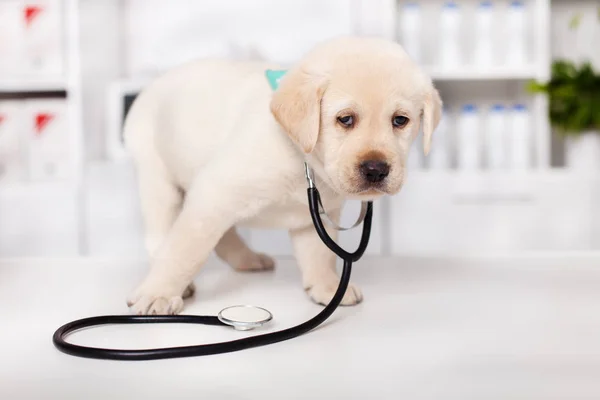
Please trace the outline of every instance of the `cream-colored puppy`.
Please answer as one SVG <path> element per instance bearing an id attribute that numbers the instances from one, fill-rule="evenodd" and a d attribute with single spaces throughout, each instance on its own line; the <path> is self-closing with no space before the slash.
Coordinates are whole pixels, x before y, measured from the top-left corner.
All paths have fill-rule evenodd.
<path id="1" fill-rule="evenodd" d="M 431 81 L 397 44 L 380 39 L 343 37 L 330 40 L 317 46 L 282 77 L 278 90 L 272 91 L 264 72 L 279 66 L 260 62 L 198 61 L 169 71 L 144 90 L 133 105 L 125 125 L 125 141 L 137 168 L 147 244 L 152 261 L 150 272 L 127 302 L 137 314 L 179 313 L 183 307 L 183 298 L 194 292 L 193 280 L 212 250 L 236 270 L 257 270 L 273 268 L 273 259 L 248 248 L 236 232 L 236 226 L 259 228 L 285 228 L 289 231 L 305 289 L 314 302 L 325 304 L 331 300 L 339 281 L 335 268 L 335 258 L 316 235 L 308 210 L 303 163 L 307 161 L 315 171 L 323 202 L 329 214 L 338 218 L 345 199 L 374 199 L 399 192 L 403 183 L 405 163 L 410 144 L 423 126 L 425 154 L 429 149 L 431 136 L 441 117 L 441 100 Z M 351 284 L 341 304 L 351 305 L 362 301 L 361 291 Z"/>

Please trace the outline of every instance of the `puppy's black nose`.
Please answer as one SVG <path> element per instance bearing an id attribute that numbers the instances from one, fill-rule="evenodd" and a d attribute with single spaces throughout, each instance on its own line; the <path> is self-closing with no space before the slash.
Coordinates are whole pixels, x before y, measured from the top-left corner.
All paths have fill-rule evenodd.
<path id="1" fill-rule="evenodd" d="M 360 169 L 361 173 L 365 179 L 369 182 L 373 183 L 377 183 L 383 181 L 388 175 L 390 170 L 390 166 L 386 162 L 377 160 L 368 160 L 360 163 Z"/>

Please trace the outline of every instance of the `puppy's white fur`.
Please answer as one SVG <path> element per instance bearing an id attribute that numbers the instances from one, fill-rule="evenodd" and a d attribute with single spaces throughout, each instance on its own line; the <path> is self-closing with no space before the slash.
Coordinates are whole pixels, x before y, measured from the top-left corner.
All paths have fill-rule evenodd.
<path id="1" fill-rule="evenodd" d="M 273 92 L 265 77 L 265 70 L 281 67 L 262 62 L 198 61 L 174 69 L 157 79 L 138 96 L 127 118 L 124 134 L 127 146 L 137 167 L 147 247 L 152 259 L 151 271 L 127 301 L 135 313 L 179 313 L 183 306 L 182 296 L 192 294 L 191 282 L 212 250 L 237 270 L 256 270 L 273 268 L 273 260 L 266 255 L 256 254 L 245 245 L 235 231 L 236 226 L 259 228 L 284 228 L 290 231 L 296 259 L 302 273 L 304 287 L 314 301 L 325 305 L 331 300 L 339 281 L 335 268 L 335 257 L 322 243 L 314 230 L 308 211 L 303 164 L 305 160 L 314 168 L 324 204 L 330 214 L 338 218 L 345 199 L 373 199 L 398 192 L 404 180 L 404 167 L 409 147 L 422 126 L 424 134 L 424 152 L 428 152 L 432 133 L 440 120 L 441 100 L 431 81 L 408 57 L 399 45 L 379 39 L 345 37 L 327 41 L 317 46 L 284 76 L 277 91 Z M 374 158 L 390 165 L 389 176 L 376 185 L 369 183 L 360 172 L 360 163 Z M 341 303 L 348 306 L 362 301 L 362 293 L 352 284 Z M 391 120 L 397 115 L 408 117 L 408 124 L 394 127 Z M 342 126 L 337 117 L 353 115 L 353 127 Z"/>

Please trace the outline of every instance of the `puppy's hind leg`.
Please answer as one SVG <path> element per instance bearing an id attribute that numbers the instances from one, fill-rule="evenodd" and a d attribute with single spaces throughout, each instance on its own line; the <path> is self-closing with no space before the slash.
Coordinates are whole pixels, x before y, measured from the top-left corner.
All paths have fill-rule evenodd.
<path id="1" fill-rule="evenodd" d="M 275 265 L 274 260 L 268 255 L 252 251 L 238 234 L 235 227 L 231 227 L 223 236 L 219 241 L 215 248 L 216 255 L 227 263 L 237 271 L 253 271 L 272 270 Z"/>

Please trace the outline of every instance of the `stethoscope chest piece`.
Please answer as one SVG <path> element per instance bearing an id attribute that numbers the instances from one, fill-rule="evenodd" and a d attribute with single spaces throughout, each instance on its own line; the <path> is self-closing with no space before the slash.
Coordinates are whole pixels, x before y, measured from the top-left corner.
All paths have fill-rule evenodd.
<path id="1" fill-rule="evenodd" d="M 236 305 L 225 308 L 218 313 L 218 319 L 223 323 L 232 326 L 235 330 L 245 331 L 254 329 L 263 325 L 272 320 L 272 314 L 267 310 L 260 307 L 249 305 Z"/>

